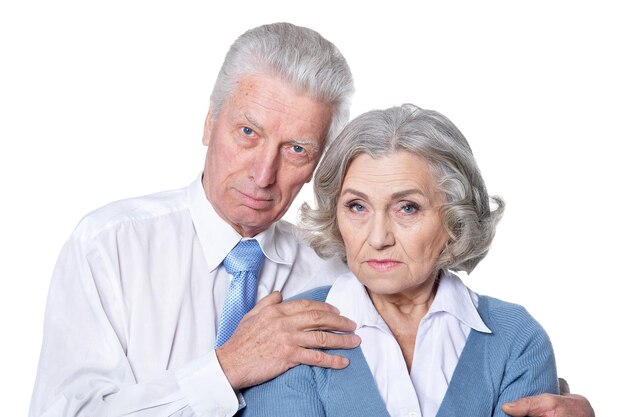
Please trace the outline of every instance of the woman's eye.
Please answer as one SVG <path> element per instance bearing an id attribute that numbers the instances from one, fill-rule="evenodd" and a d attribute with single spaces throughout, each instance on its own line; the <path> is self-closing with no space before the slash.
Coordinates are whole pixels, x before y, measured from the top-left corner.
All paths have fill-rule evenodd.
<path id="1" fill-rule="evenodd" d="M 358 203 L 350 203 L 348 206 L 350 210 L 357 212 L 361 212 L 365 210 L 365 207 L 362 205 Z"/>
<path id="2" fill-rule="evenodd" d="M 418 209 L 418 207 L 414 204 L 404 204 L 401 209 L 403 213 L 407 214 L 411 214 L 416 212 Z"/>
<path id="3" fill-rule="evenodd" d="M 247 127 L 242 127 L 241 131 L 242 131 L 244 135 L 249 136 L 250 136 L 255 132 L 252 129 L 246 126 Z"/>

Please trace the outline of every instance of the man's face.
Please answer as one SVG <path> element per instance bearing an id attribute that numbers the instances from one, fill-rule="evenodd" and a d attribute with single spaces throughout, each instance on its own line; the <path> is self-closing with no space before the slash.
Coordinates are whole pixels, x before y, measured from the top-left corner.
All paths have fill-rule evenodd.
<path id="1" fill-rule="evenodd" d="M 213 120 L 210 111 L 205 125 L 203 143 L 208 147 L 203 178 L 203 184 L 206 195 L 218 214 L 243 236 L 253 236 L 261 232 L 283 216 L 303 185 L 310 180 L 323 151 L 325 138 L 329 128 L 332 114 L 332 106 L 315 100 L 297 91 L 287 83 L 269 76 L 248 75 L 241 78 L 232 94 L 226 99 L 217 118 Z"/>

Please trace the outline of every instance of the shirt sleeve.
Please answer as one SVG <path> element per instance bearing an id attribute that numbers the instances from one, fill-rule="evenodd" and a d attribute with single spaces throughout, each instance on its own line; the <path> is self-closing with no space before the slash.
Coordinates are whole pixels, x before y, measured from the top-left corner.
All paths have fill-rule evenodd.
<path id="1" fill-rule="evenodd" d="M 230 386 L 213 351 L 175 370 L 166 370 L 147 381 L 137 381 L 125 352 L 127 341 L 124 335 L 128 333 L 123 322 L 109 320 L 114 310 L 126 308 L 114 284 L 105 289 L 100 281 L 97 285 L 93 276 L 100 268 L 112 268 L 104 262 L 99 262 L 97 252 L 77 236 L 72 236 L 63 249 L 56 265 L 49 290 L 39 366 L 29 413 L 29 417 L 117 416 L 155 417 L 159 416 L 198 417 L 213 416 L 218 417 L 233 416 L 240 406 L 236 395 Z"/>

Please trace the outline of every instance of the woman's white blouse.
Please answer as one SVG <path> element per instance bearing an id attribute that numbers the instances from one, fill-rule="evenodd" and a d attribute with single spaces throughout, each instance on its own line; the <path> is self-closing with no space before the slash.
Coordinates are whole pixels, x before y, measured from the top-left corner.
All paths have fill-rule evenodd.
<path id="1" fill-rule="evenodd" d="M 382 398 L 389 412 L 392 417 L 434 417 L 442 401 L 471 329 L 491 333 L 476 311 L 477 295 L 465 286 L 459 277 L 451 273 L 444 274 L 440 280 L 436 296 L 428 312 L 421 321 L 417 332 L 412 367 L 409 373 L 398 343 L 388 327 L 373 305 L 364 287 L 351 272 L 340 276 L 329 292 L 327 302 L 337 307 L 343 315 L 355 321 L 357 325 L 356 333 L 362 338 L 361 348 L 373 375 Z"/>

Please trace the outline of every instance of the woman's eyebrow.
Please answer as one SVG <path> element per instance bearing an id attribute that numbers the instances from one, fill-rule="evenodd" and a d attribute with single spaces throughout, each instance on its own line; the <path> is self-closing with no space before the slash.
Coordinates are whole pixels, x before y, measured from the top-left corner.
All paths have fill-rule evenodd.
<path id="1" fill-rule="evenodd" d="M 418 188 L 410 188 L 412 189 L 403 190 L 392 194 L 392 199 L 399 199 L 414 194 L 418 194 L 428 198 L 426 194 L 422 190 Z M 343 195 L 347 193 L 351 193 L 360 198 L 367 200 L 368 198 L 367 194 L 352 188 L 346 188 L 341 194 Z"/>
<path id="2" fill-rule="evenodd" d="M 421 189 L 417 188 L 411 188 L 413 189 L 409 189 L 397 192 L 392 194 L 392 198 L 396 199 L 406 197 L 413 194 L 418 194 L 428 198 L 428 196 Z"/>

